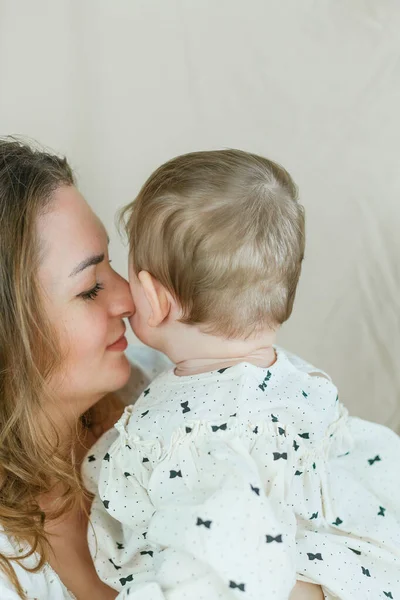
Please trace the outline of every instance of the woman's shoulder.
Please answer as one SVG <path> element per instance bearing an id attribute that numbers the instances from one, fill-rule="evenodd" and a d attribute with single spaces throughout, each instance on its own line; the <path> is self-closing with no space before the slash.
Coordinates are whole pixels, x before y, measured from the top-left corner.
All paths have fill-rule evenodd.
<path id="1" fill-rule="evenodd" d="M 73 596 L 67 590 L 57 575 L 50 566 L 46 564 L 39 572 L 29 572 L 18 563 L 15 560 L 12 564 L 17 578 L 22 588 L 25 592 L 28 600 L 40 599 L 41 600 L 72 600 Z M 20 600 L 20 597 L 16 589 L 5 572 L 0 568 L 0 596 L 1 600 Z M 23 548 L 9 537 L 1 526 L 0 528 L 0 554 L 6 557 L 10 557 L 19 553 Z M 25 560 L 25 566 L 29 568 L 35 567 L 37 556 L 33 555 Z"/>
<path id="2" fill-rule="evenodd" d="M 173 363 L 169 360 L 167 356 L 160 352 L 150 347 L 140 344 L 141 345 L 131 344 L 127 349 L 125 354 L 132 365 L 137 365 L 149 379 L 153 379 L 162 372 L 171 367 Z"/>
<path id="3" fill-rule="evenodd" d="M 0 567 L 0 598 L 6 600 L 19 600 L 19 597 L 14 587 L 4 571 Z M 0 525 L 0 554 L 4 556 L 9 556 L 15 552 L 15 550 L 8 535 L 4 531 Z"/>

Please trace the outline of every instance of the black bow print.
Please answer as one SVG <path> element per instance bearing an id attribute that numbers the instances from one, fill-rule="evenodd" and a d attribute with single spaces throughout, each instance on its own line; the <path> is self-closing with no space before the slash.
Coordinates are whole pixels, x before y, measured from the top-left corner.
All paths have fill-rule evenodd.
<path id="1" fill-rule="evenodd" d="M 299 436 L 300 437 L 304 439 L 309 439 L 309 433 L 301 433 L 303 434 L 298 434 Z"/>
<path id="2" fill-rule="evenodd" d="M 393 596 L 392 596 L 391 592 L 387 592 L 383 591 L 384 595 L 389 598 L 393 600 Z"/>
<path id="3" fill-rule="evenodd" d="M 302 474 L 302 472 L 298 470 L 296 470 L 295 475 L 296 476 L 298 476 Z"/>
<path id="4" fill-rule="evenodd" d="M 297 451 L 299 447 L 299 444 L 295 441 L 297 440 L 293 440 L 293 447 L 295 451 Z"/>
<path id="5" fill-rule="evenodd" d="M 229 583 L 229 587 L 234 589 L 235 588 L 239 589 L 239 590 L 244 592 L 245 590 L 245 584 L 243 583 L 238 584 L 233 581 L 230 581 Z"/>
<path id="6" fill-rule="evenodd" d="M 279 435 L 285 435 L 286 437 L 286 433 L 284 429 L 280 427 L 278 427 L 278 431 Z"/>
<path id="7" fill-rule="evenodd" d="M 110 454 L 108 453 L 106 453 L 103 459 L 104 461 L 108 461 L 109 463 L 110 459 Z"/>
<path id="8" fill-rule="evenodd" d="M 150 393 L 150 388 L 146 388 L 148 389 L 145 389 L 143 393 L 145 397 L 146 396 Z"/>
<path id="9" fill-rule="evenodd" d="M 182 411 L 183 414 L 189 412 L 190 412 L 191 409 L 188 406 L 188 401 L 184 401 L 186 402 L 183 402 L 179 405 L 181 406 L 183 410 Z"/>
<path id="10" fill-rule="evenodd" d="M 306 398 L 308 397 L 308 394 L 304 391 L 302 391 L 302 395 Z"/>
<path id="11" fill-rule="evenodd" d="M 124 476 L 127 478 L 131 476 L 132 475 L 128 472 L 124 472 Z"/>
<path id="12" fill-rule="evenodd" d="M 213 432 L 216 432 L 218 430 L 226 430 L 227 428 L 227 424 L 225 423 L 219 426 L 214 425 L 211 427 Z"/>
<path id="13" fill-rule="evenodd" d="M 344 457 L 349 455 L 350 453 L 350 451 L 347 451 L 346 453 L 339 455 L 338 454 L 338 458 L 340 457 Z M 332 434 L 330 437 L 331 437 L 334 435 Z"/>
<path id="14" fill-rule="evenodd" d="M 172 479 L 178 477 L 182 477 L 182 475 L 181 470 L 177 471 L 173 470 L 170 470 L 170 478 Z"/>
<path id="15" fill-rule="evenodd" d="M 278 422 L 278 419 L 275 415 L 271 414 L 272 422 Z"/>
<path id="16" fill-rule="evenodd" d="M 269 535 L 266 535 L 266 543 L 271 543 L 273 542 L 282 543 L 282 535 L 280 534 L 274 537 Z"/>
<path id="17" fill-rule="evenodd" d="M 211 520 L 204 521 L 200 518 L 197 518 L 196 526 L 203 526 L 210 530 L 212 522 Z"/>
<path id="18" fill-rule="evenodd" d="M 258 434 L 258 426 L 256 426 L 253 431 L 254 434 Z"/>
<path id="19" fill-rule="evenodd" d="M 254 487 L 254 486 L 250 484 L 251 489 L 255 494 L 259 496 L 260 494 L 260 489 L 258 487 Z"/>
<path id="20" fill-rule="evenodd" d="M 385 513 L 386 509 L 384 507 L 380 506 L 379 505 L 379 509 L 378 516 L 385 516 Z"/>
<path id="21" fill-rule="evenodd" d="M 188 433 L 190 433 L 192 430 L 192 428 L 186 426 L 185 428 L 185 432 Z"/>
<path id="22" fill-rule="evenodd" d="M 317 519 L 318 517 L 318 512 L 315 512 L 315 514 L 314 512 L 310 518 L 310 520 Z"/>
<path id="23" fill-rule="evenodd" d="M 381 461 L 381 459 L 379 455 L 376 455 L 375 458 L 371 459 L 368 459 L 368 463 L 371 465 L 372 465 L 376 462 Z"/>
<path id="24" fill-rule="evenodd" d="M 94 455 L 90 455 L 88 458 L 88 462 L 92 462 L 96 460 L 96 459 Z"/>
<path id="25" fill-rule="evenodd" d="M 147 533 L 148 532 L 146 532 L 142 533 L 142 534 L 144 538 L 145 539 L 146 539 Z"/>
<path id="26" fill-rule="evenodd" d="M 142 463 L 146 463 L 150 461 L 149 460 L 147 457 L 143 457 L 142 462 Z"/>
<path id="27" fill-rule="evenodd" d="M 266 376 L 263 381 L 258 387 L 262 390 L 260 391 L 265 391 L 265 390 L 267 387 L 268 381 L 269 381 L 271 377 L 271 373 L 272 372 L 268 371 Z"/>
<path id="28" fill-rule="evenodd" d="M 153 557 L 153 551 L 141 551 L 140 554 L 143 555 L 151 555 L 149 556 Z"/>
<path id="29" fill-rule="evenodd" d="M 287 460 L 287 454 L 286 452 L 282 453 L 275 452 L 273 453 L 274 459 L 274 461 L 281 459 Z"/>
<path id="30" fill-rule="evenodd" d="M 230 418 L 237 417 L 237 413 L 233 413 L 235 414 L 230 415 Z"/>
<path id="31" fill-rule="evenodd" d="M 369 571 L 370 570 L 363 567 L 361 567 L 362 569 L 362 573 L 368 577 L 372 577 L 371 576 Z"/>
<path id="32" fill-rule="evenodd" d="M 314 560 L 316 559 L 322 561 L 323 559 L 321 553 L 314 554 L 312 553 L 307 553 L 309 560 Z"/>
<path id="33" fill-rule="evenodd" d="M 141 418 L 145 417 L 149 412 L 149 410 L 147 410 L 141 414 Z"/>
<path id="34" fill-rule="evenodd" d="M 122 543 L 116 542 L 117 548 L 120 549 L 124 549 L 124 545 Z"/>
<path id="35" fill-rule="evenodd" d="M 361 551 L 351 548 L 348 549 L 350 550 L 357 555 L 361 555 Z"/>
<path id="36" fill-rule="evenodd" d="M 117 571 L 118 570 L 122 568 L 121 566 L 117 566 L 110 557 L 109 561 L 114 567 Z"/>
<path id="37" fill-rule="evenodd" d="M 133 576 L 132 574 L 125 578 L 120 578 L 119 580 L 122 586 L 123 586 L 128 582 L 132 582 L 133 580 Z"/>
<path id="38" fill-rule="evenodd" d="M 218 373 L 223 374 L 226 370 L 230 368 L 231 367 L 228 367 L 224 368 L 220 369 L 219 368 Z"/>
<path id="39" fill-rule="evenodd" d="M 108 500 L 104 500 L 102 501 L 105 508 L 108 509 L 109 507 L 109 502 Z"/>
<path id="40" fill-rule="evenodd" d="M 343 522 L 338 516 L 335 521 L 331 524 L 338 526 L 342 524 Z"/>

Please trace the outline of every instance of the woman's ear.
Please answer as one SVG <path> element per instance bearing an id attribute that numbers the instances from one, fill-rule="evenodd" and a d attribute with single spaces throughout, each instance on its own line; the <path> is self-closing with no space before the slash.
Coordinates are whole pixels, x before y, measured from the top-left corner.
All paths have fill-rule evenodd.
<path id="1" fill-rule="evenodd" d="M 163 285 L 147 271 L 139 271 L 138 278 L 142 286 L 144 293 L 151 308 L 151 314 L 148 320 L 148 325 L 152 327 L 156 327 L 162 323 L 169 315 L 171 308 L 171 299 L 170 295 Z"/>

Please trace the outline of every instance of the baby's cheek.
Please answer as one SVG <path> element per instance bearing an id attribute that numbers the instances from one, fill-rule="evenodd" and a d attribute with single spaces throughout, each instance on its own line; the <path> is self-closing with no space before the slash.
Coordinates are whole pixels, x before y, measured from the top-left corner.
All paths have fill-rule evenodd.
<path id="1" fill-rule="evenodd" d="M 130 319 L 130 323 L 133 331 L 137 338 L 143 343 L 147 345 L 152 345 L 152 329 L 147 323 L 148 318 L 144 318 L 138 314 L 136 314 Z"/>

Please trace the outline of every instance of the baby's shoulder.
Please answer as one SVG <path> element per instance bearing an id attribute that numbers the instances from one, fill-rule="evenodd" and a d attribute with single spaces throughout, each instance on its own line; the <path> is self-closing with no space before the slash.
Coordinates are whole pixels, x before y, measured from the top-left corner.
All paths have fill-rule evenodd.
<path id="1" fill-rule="evenodd" d="M 315 377 L 321 377 L 326 379 L 331 382 L 332 380 L 330 376 L 326 372 L 300 357 L 295 354 L 288 351 L 287 350 L 277 346 L 276 349 L 277 353 L 283 354 L 287 359 L 292 366 L 300 372 L 306 373 L 307 375 Z"/>
<path id="2" fill-rule="evenodd" d="M 222 370 L 191 376 L 179 377 L 175 375 L 172 368 L 157 377 L 149 384 L 135 404 L 127 408 L 123 420 L 125 429 L 131 436 L 138 436 L 142 439 L 158 438 L 166 440 L 177 430 L 189 425 L 189 422 L 215 423 L 220 421 L 234 412 L 241 394 L 241 387 L 242 383 L 240 375 L 232 369 L 232 373 L 228 374 Z"/>

